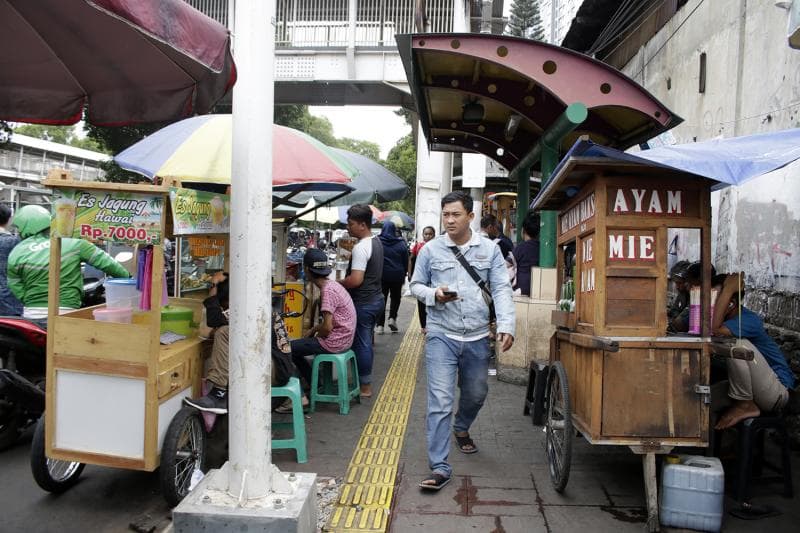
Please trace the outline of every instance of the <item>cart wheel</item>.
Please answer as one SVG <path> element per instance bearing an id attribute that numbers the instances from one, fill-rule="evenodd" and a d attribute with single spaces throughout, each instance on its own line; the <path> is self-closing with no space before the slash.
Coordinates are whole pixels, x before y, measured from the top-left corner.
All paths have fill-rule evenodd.
<path id="1" fill-rule="evenodd" d="M 547 405 L 546 434 L 546 447 L 551 481 L 557 493 L 563 492 L 568 482 L 571 458 L 572 440 L 572 432 L 571 409 L 566 372 L 561 362 L 556 362 L 551 365 L 547 385 L 548 396 Z"/>
<path id="2" fill-rule="evenodd" d="M 85 465 L 79 462 L 50 459 L 45 454 L 45 418 L 44 412 L 37 422 L 33 438 L 31 452 L 31 468 L 33 476 L 36 482 L 43 490 L 54 493 L 61 493 L 67 490 L 77 483 Z"/>
<path id="3" fill-rule="evenodd" d="M 174 507 L 188 494 L 193 472 L 197 468 L 205 472 L 206 452 L 206 435 L 203 421 L 199 411 L 192 407 L 184 406 L 172 419 L 165 435 L 161 451 L 160 480 L 163 494 L 165 499 L 170 506 Z"/>

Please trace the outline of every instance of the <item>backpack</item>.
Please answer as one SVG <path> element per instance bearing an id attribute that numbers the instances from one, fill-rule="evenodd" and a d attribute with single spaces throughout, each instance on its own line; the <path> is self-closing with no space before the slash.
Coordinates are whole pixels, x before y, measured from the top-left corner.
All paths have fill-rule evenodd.
<path id="1" fill-rule="evenodd" d="M 284 321 L 282 317 L 279 313 L 273 312 L 272 317 L 273 330 L 271 352 L 272 359 L 271 384 L 274 386 L 285 386 L 291 377 L 297 375 L 297 371 L 292 359 L 290 342 Z"/>

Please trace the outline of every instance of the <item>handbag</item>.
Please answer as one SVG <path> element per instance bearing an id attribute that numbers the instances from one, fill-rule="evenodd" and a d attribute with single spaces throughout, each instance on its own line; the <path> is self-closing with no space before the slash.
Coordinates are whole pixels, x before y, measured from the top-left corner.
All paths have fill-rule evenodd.
<path id="1" fill-rule="evenodd" d="M 451 246 L 450 249 L 454 254 L 461 265 L 479 287 L 482 291 L 485 300 L 489 308 L 489 314 L 490 324 L 495 323 L 496 319 L 495 309 L 491 293 L 486 283 L 477 273 L 469 263 L 458 248 L 457 246 Z"/>

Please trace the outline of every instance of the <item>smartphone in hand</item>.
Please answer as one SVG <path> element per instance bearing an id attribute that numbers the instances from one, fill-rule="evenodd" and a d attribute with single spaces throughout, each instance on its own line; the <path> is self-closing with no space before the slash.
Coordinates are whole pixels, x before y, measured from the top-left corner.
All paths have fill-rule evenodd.
<path id="1" fill-rule="evenodd" d="M 457 297 L 458 293 L 455 291 L 442 291 L 442 294 L 446 297 Z"/>

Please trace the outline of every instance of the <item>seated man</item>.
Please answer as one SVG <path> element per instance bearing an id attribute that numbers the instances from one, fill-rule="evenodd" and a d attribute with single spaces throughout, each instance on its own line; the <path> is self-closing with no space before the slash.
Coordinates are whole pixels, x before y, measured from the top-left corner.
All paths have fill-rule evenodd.
<path id="1" fill-rule="evenodd" d="M 761 318 L 740 303 L 743 296 L 742 274 L 727 275 L 724 281 L 714 309 L 712 329 L 715 334 L 741 338 L 744 345 L 754 352 L 755 358 L 751 361 L 730 358 L 726 360 L 729 380 L 728 395 L 733 401 L 733 405 L 722 414 L 714 429 L 724 429 L 733 426 L 744 419 L 758 416 L 763 412 L 772 412 L 783 407 L 787 403 L 789 395 L 788 390 L 795 387 L 795 378 L 783 354 L 778 346 L 765 330 Z"/>
<path id="2" fill-rule="evenodd" d="M 209 366 L 209 370 L 206 379 L 212 384 L 212 388 L 207 395 L 197 399 L 186 399 L 185 402 L 198 409 L 219 414 L 227 413 L 228 362 L 229 344 L 229 279 L 227 273 L 217 272 L 213 276 L 211 281 L 212 285 L 207 298 L 203 301 L 206 311 L 206 324 L 213 329 L 213 344 Z"/>
<path id="3" fill-rule="evenodd" d="M 354 338 L 356 323 L 356 314 L 354 304 L 347 290 L 340 284 L 328 279 L 331 272 L 327 256 L 321 249 L 310 248 L 306 251 L 303 261 L 306 278 L 320 289 L 320 309 L 322 316 L 322 321 L 309 330 L 304 338 L 296 339 L 291 341 L 292 358 L 301 375 L 307 383 L 311 384 L 312 367 L 304 357 L 324 353 L 340 353 L 350 349 Z"/>

